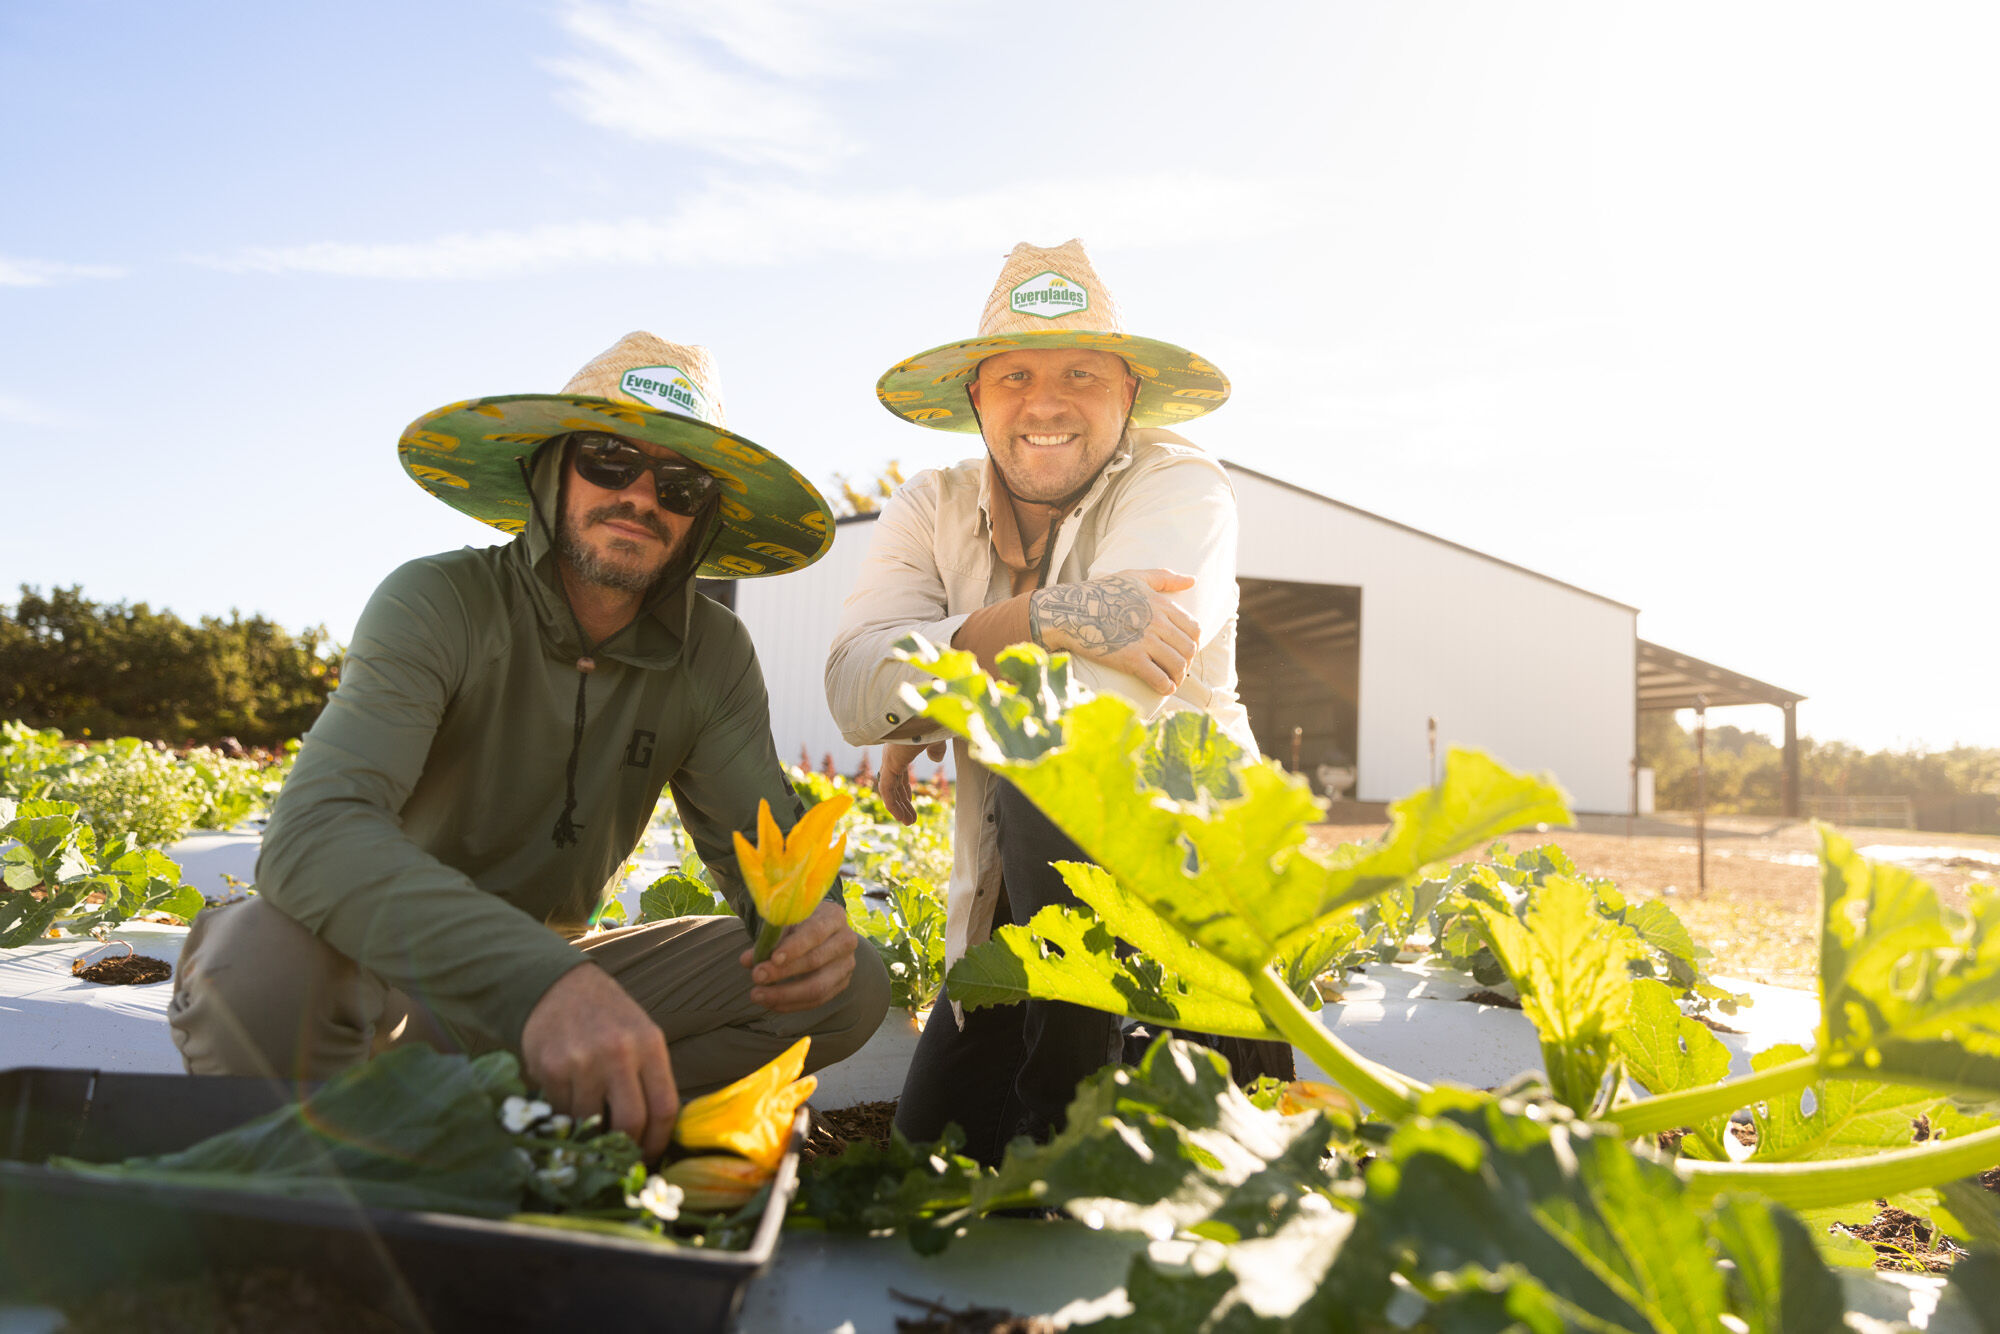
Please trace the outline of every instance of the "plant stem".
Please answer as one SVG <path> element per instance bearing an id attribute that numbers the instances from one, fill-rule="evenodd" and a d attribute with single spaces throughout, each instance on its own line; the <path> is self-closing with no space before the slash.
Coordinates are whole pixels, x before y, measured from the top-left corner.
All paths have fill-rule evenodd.
<path id="1" fill-rule="evenodd" d="M 1327 1075 L 1381 1117 L 1399 1122 L 1415 1114 L 1415 1099 L 1429 1088 L 1358 1054 L 1325 1030 L 1269 965 L 1249 975 L 1253 998 L 1259 1009 L 1277 1030 L 1314 1060 Z"/>
<path id="2" fill-rule="evenodd" d="M 753 961 L 759 963 L 767 961 L 782 939 L 785 928 L 765 920 L 761 925 L 756 941 Z"/>
<path id="3" fill-rule="evenodd" d="M 1628 1138 L 1698 1124 L 1703 1121 L 1793 1090 L 1807 1087 L 1823 1076 L 1817 1057 L 1808 1057 L 1717 1084 L 1642 1099 L 1613 1108 L 1602 1119 L 1617 1125 Z"/>
<path id="4" fill-rule="evenodd" d="M 1876 1199 L 1959 1179 L 1993 1167 L 2000 1158 L 2000 1126 L 1993 1126 L 1956 1139 L 1932 1141 L 1909 1148 L 1845 1160 L 1798 1163 L 1714 1163 L 1680 1160 L 1674 1167 L 1696 1197 L 1710 1197 L 1728 1191 L 1756 1191 L 1797 1211 Z"/>

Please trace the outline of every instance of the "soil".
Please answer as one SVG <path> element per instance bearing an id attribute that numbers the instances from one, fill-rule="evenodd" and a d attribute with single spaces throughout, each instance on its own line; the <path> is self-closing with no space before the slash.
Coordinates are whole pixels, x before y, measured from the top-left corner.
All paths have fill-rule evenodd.
<path id="1" fill-rule="evenodd" d="M 1839 1226 L 1848 1234 L 1870 1244 L 1877 1254 L 1876 1268 L 1906 1272 L 1942 1273 L 1949 1270 L 1956 1258 L 1966 1253 L 1922 1218 L 1897 1208 L 1882 1208 L 1868 1224 Z"/>
<path id="2" fill-rule="evenodd" d="M 1462 999 L 1470 1003 L 1520 1010 L 1523 1006 L 1518 998 L 1488 989 L 1483 989 L 1469 994 Z"/>
<path id="3" fill-rule="evenodd" d="M 280 1267 L 261 1267 L 179 1280 L 127 1283 L 68 1310 L 59 1334 L 403 1334 L 416 1328 L 359 1301 L 341 1280 Z"/>
<path id="4" fill-rule="evenodd" d="M 891 1295 L 899 1301 L 922 1309 L 926 1314 L 913 1317 L 896 1317 L 896 1334 L 1056 1334 L 1057 1326 L 1046 1316 L 1018 1316 L 1002 1308 L 972 1307 L 960 1310 L 912 1296 L 890 1289 Z"/>
<path id="5" fill-rule="evenodd" d="M 1714 957 L 1707 966 L 1715 975 L 1796 987 L 1810 987 L 1816 974 L 1819 884 L 1812 824 L 1765 817 L 1717 816 L 1707 822 L 1707 892 L 1701 892 L 1696 837 L 1691 817 L 1668 814 L 1631 821 L 1619 816 L 1579 816 L 1580 828 L 1518 832 L 1504 840 L 1514 851 L 1552 842 L 1561 846 L 1584 874 L 1612 879 L 1628 897 L 1638 901 L 1664 899 Z M 2000 853 L 2000 837 L 1858 827 L 1839 831 L 1858 845 L 1943 846 Z M 1963 910 L 1971 887 L 1994 882 L 1990 868 L 1963 857 L 1956 862 L 1911 867 L 1938 890 L 1944 904 Z M 1384 833 L 1383 825 L 1324 824 L 1312 829 L 1313 842 L 1324 844 L 1372 840 Z M 1457 860 L 1479 860 L 1484 849 Z"/>
<path id="6" fill-rule="evenodd" d="M 884 1149 L 888 1146 L 897 1104 L 896 1100 L 863 1103 L 829 1111 L 814 1109 L 809 1133 L 802 1149 L 801 1160 L 802 1166 L 822 1156 L 837 1156 L 852 1142 L 870 1142 Z"/>
<path id="7" fill-rule="evenodd" d="M 172 974 L 172 966 L 160 959 L 128 953 L 87 964 L 80 958 L 72 962 L 72 975 L 88 982 L 110 985 L 145 985 L 168 980 Z"/>

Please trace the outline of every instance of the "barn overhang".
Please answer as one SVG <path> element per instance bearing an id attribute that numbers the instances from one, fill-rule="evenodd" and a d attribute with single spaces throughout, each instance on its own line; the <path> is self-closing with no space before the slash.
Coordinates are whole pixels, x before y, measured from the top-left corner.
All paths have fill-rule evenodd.
<path id="1" fill-rule="evenodd" d="M 1782 807 L 1786 817 L 1795 818 L 1799 815 L 1800 774 L 1796 706 L 1805 696 L 1644 640 L 1637 640 L 1636 683 L 1637 709 L 1642 712 L 1708 708 L 1763 703 L 1781 708 L 1784 720 Z"/>

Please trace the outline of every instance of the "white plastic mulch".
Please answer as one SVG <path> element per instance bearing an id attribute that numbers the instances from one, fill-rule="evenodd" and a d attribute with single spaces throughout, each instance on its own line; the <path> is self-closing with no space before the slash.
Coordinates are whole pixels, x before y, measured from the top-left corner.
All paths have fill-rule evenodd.
<path id="1" fill-rule="evenodd" d="M 917 1313 L 891 1296 L 891 1289 L 958 1307 L 985 1305 L 1055 1315 L 1062 1325 L 1121 1310 L 1123 1274 L 1143 1239 L 1092 1233 L 1071 1225 L 991 1219 L 936 1258 L 918 1258 L 901 1238 L 865 1239 L 788 1232 L 773 1270 L 753 1286 L 740 1327 L 764 1334 L 812 1334 L 892 1329 L 896 1317 Z M 1343 999 L 1322 1012 L 1337 1034 L 1362 1054 L 1422 1080 L 1490 1088 L 1541 1064 L 1534 1028 L 1518 1011 L 1464 1001 L 1479 985 L 1463 975 L 1411 965 L 1382 965 L 1349 978 Z M 55 1066 L 138 1072 L 182 1072 L 163 1019 L 171 985 L 104 987 L 70 977 L 69 965 L 91 942 L 66 939 L 0 952 L 0 1068 Z M 896 1097 L 914 1044 L 914 1028 L 896 1011 L 862 1054 L 822 1073 L 817 1105 L 827 1108 Z M 1744 1032 L 1719 1035 L 1735 1054 L 1737 1073 L 1748 1072 L 1750 1053 L 1782 1041 L 1809 1042 L 1817 1020 L 1813 995 L 1762 985 L 1736 984 L 1756 998 L 1753 1007 L 1720 1020 Z M 1968 1316 L 1934 1311 L 1939 1281 L 1843 1273 L 1855 1311 L 1948 1334 L 1979 1328 Z M 213 894 L 223 890 L 222 872 L 251 880 L 258 838 L 253 834 L 198 834 L 167 851 L 183 864 L 184 879 Z M 181 928 L 137 924 L 115 934 L 147 954 L 174 962 L 185 933 Z M 0 1334 L 46 1334 L 58 1325 L 53 1312 L 0 1304 Z M 628 897 L 658 874 L 666 861 L 649 845 L 626 884 Z M 1302 1076 L 1318 1072 L 1301 1060 Z"/>

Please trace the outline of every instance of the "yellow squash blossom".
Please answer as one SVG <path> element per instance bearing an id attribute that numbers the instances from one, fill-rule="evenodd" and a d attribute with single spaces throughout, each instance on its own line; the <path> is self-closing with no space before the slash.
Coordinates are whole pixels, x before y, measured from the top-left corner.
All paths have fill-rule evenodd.
<path id="1" fill-rule="evenodd" d="M 1341 1089 L 1321 1082 L 1305 1080 L 1294 1080 L 1285 1085 L 1278 1102 L 1277 1109 L 1281 1115 L 1292 1115 L 1312 1111 L 1324 1111 L 1358 1118 L 1358 1109 L 1354 1100 Z"/>
<path id="2" fill-rule="evenodd" d="M 691 1100 L 680 1109 L 673 1136 L 684 1149 L 721 1149 L 741 1156 L 768 1174 L 775 1171 L 788 1146 L 797 1109 L 815 1091 L 816 1078 L 800 1075 L 811 1039 L 801 1038 L 774 1061 L 724 1088 Z"/>
<path id="3" fill-rule="evenodd" d="M 838 871 L 844 855 L 845 835 L 833 839 L 833 828 L 852 805 L 852 796 L 841 792 L 807 810 L 788 835 L 780 834 L 767 801 L 760 800 L 758 815 L 758 842 L 754 847 L 739 831 L 733 834 L 740 870 L 763 921 L 754 958 L 760 962 L 769 958 L 786 928 L 806 920 L 817 907 Z"/>
<path id="4" fill-rule="evenodd" d="M 773 1175 L 771 1171 L 747 1160 L 730 1155 L 703 1155 L 679 1160 L 663 1168 L 659 1177 L 682 1192 L 681 1209 L 699 1212 L 718 1212 L 738 1209 L 755 1195 Z"/>

